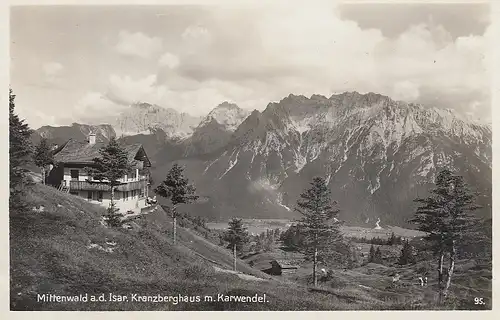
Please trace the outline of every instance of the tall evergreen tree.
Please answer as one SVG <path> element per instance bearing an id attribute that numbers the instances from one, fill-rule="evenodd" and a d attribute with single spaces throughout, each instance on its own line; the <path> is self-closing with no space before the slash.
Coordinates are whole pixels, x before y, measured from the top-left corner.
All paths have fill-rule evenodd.
<path id="1" fill-rule="evenodd" d="M 116 187 L 122 183 L 120 179 L 124 178 L 126 174 L 130 171 L 131 167 L 129 162 L 127 153 L 114 137 L 112 137 L 107 145 L 101 148 L 99 151 L 100 156 L 93 159 L 94 166 L 85 168 L 89 175 L 95 179 L 107 183 L 110 187 L 111 194 L 110 205 L 107 211 L 107 220 L 110 225 L 115 226 L 121 225 L 121 221 L 122 215 L 116 207 L 114 196 Z"/>
<path id="2" fill-rule="evenodd" d="M 170 209 L 173 220 L 173 243 L 176 244 L 177 215 L 178 216 L 177 208 L 179 204 L 187 204 L 195 201 L 199 198 L 195 194 L 196 190 L 194 186 L 190 184 L 188 179 L 184 175 L 184 170 L 179 164 L 174 164 L 168 173 L 166 179 L 158 186 L 153 190 L 157 195 L 169 199 L 171 203 Z"/>
<path id="3" fill-rule="evenodd" d="M 300 231 L 300 226 L 296 225 L 292 225 L 285 231 L 280 235 L 280 239 L 282 242 L 284 248 L 288 251 L 299 251 L 302 246 L 303 248 L 304 236 Z"/>
<path id="4" fill-rule="evenodd" d="M 336 248 L 343 240 L 342 235 L 339 229 L 340 224 L 335 219 L 339 211 L 332 207 L 337 204 L 331 200 L 330 191 L 327 186 L 325 179 L 320 177 L 315 177 L 311 183 L 311 187 L 302 194 L 295 209 L 304 216 L 299 223 L 300 229 L 304 236 L 304 240 L 301 246 L 301 250 L 307 257 L 313 261 L 313 285 L 317 287 L 317 272 L 318 258 L 324 260 L 327 258 L 338 254 Z"/>
<path id="5" fill-rule="evenodd" d="M 453 274 L 458 245 L 462 243 L 464 239 L 472 238 L 469 235 L 475 231 L 474 225 L 479 221 L 471 213 L 481 207 L 475 204 L 476 194 L 470 191 L 462 176 L 454 175 L 450 170 L 446 169 L 439 172 L 436 179 L 436 187 L 432 189 L 429 197 L 422 199 L 421 198 L 414 200 L 420 204 L 417 210 L 414 217 L 409 221 L 418 225 L 418 229 L 429 234 L 424 238 L 431 246 L 435 255 L 438 257 L 438 276 L 439 298 L 440 303 L 446 298 Z M 449 264 L 445 280 L 443 271 L 444 265 L 444 259 L 447 254 L 449 258 Z"/>
<path id="6" fill-rule="evenodd" d="M 394 232 L 392 232 L 390 237 L 389 237 L 387 241 L 387 245 L 394 245 L 396 241 L 395 235 Z"/>
<path id="7" fill-rule="evenodd" d="M 408 240 L 406 240 L 403 245 L 400 256 L 398 262 L 398 264 L 402 265 L 413 264 L 416 262 L 415 257 L 413 253 L 413 249 Z"/>
<path id="8" fill-rule="evenodd" d="M 375 258 L 375 249 L 373 243 L 370 248 L 368 259 L 369 264 L 370 262 L 374 262 Z"/>
<path id="9" fill-rule="evenodd" d="M 26 209 L 26 204 L 23 198 L 25 187 L 28 182 L 26 174 L 27 170 L 22 167 L 30 161 L 30 157 L 33 152 L 30 137 L 33 131 L 29 128 L 28 124 L 15 113 L 15 96 L 10 88 L 9 90 L 9 180 L 10 184 L 9 203 L 9 210 L 12 212 Z"/>
<path id="10" fill-rule="evenodd" d="M 383 260 L 382 259 L 382 254 L 380 248 L 381 247 L 377 247 L 377 248 L 374 253 L 373 263 L 382 264 Z"/>
<path id="11" fill-rule="evenodd" d="M 228 242 L 228 248 L 233 250 L 233 268 L 236 272 L 237 251 L 241 251 L 245 243 L 249 241 L 249 236 L 246 228 L 244 227 L 241 219 L 234 218 L 229 221 L 229 225 L 228 229 L 224 232 L 223 237 L 224 241 Z"/>
<path id="12" fill-rule="evenodd" d="M 42 176 L 42 183 L 45 184 L 46 176 L 46 169 L 48 165 L 52 164 L 54 160 L 52 151 L 50 147 L 46 138 L 42 138 L 39 144 L 35 148 L 33 156 L 34 162 L 37 167 L 40 168 Z"/>

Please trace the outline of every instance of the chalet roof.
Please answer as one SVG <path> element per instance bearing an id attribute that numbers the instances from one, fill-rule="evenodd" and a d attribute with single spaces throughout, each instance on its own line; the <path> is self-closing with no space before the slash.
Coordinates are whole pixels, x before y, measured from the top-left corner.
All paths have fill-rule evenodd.
<path id="1" fill-rule="evenodd" d="M 279 259 L 275 261 L 283 268 L 294 268 L 298 267 L 296 263 L 294 263 L 294 261 L 287 260 L 281 259 Z"/>
<path id="2" fill-rule="evenodd" d="M 66 143 L 54 150 L 54 160 L 57 162 L 66 163 L 93 164 L 93 159 L 100 156 L 99 150 L 107 144 L 102 142 L 97 142 L 93 144 L 89 144 L 88 142 L 81 142 L 74 139 L 69 139 Z M 133 165 L 139 160 L 143 160 L 146 166 L 150 166 L 149 160 L 141 144 L 135 143 L 137 144 L 122 145 L 128 156 L 129 162 Z"/>
<path id="3" fill-rule="evenodd" d="M 272 267 L 273 260 L 275 263 L 276 261 L 270 254 L 266 253 L 259 253 L 247 259 L 247 263 L 253 267 L 257 269 L 258 269 L 262 270 L 267 269 Z"/>
<path id="4" fill-rule="evenodd" d="M 276 259 L 272 254 L 266 253 L 260 253 L 251 257 L 246 260 L 252 267 L 262 270 L 267 269 L 272 267 L 273 263 L 277 264 L 282 268 L 297 268 L 297 264 L 293 261 L 285 259 Z"/>

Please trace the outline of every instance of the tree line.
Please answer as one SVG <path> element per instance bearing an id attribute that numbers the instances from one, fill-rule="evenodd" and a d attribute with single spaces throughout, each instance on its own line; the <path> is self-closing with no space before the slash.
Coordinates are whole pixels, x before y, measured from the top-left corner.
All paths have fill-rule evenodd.
<path id="1" fill-rule="evenodd" d="M 387 239 L 385 239 L 378 237 L 367 238 L 366 236 L 360 237 L 347 237 L 345 238 L 355 243 L 365 243 L 377 245 L 400 245 L 404 242 L 402 237 L 400 236 L 396 236 L 393 232 L 390 237 Z"/>

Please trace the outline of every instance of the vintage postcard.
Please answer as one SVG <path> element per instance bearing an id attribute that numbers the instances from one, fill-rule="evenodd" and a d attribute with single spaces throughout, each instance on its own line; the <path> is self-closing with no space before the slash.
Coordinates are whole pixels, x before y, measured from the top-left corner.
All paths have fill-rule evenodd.
<path id="1" fill-rule="evenodd" d="M 492 52 L 493 34 L 490 2 L 437 3 L 304 1 L 300 2 L 246 2 L 242 3 L 65 5 L 10 5 L 9 159 L 10 311 L 256 311 L 435 310 L 492 310 L 492 187 Z"/>

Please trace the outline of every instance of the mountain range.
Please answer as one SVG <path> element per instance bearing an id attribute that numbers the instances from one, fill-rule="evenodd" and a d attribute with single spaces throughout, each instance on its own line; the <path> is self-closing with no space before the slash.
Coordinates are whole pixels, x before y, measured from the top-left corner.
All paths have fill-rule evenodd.
<path id="1" fill-rule="evenodd" d="M 491 218 L 492 185 L 491 170 L 491 126 L 475 122 L 465 118 L 455 111 L 396 101 L 386 96 L 373 93 L 346 92 L 328 97 L 314 95 L 309 98 L 291 94 L 280 101 L 268 104 L 265 110 L 249 112 L 227 102 L 221 104 L 203 118 L 192 117 L 145 103 L 132 106 L 128 116 L 120 115 L 122 126 L 116 131 L 127 132 L 121 139 L 128 142 L 142 142 L 152 161 L 153 180 L 160 182 L 174 161 L 185 166 L 187 176 L 192 179 L 204 201 L 186 206 L 186 210 L 215 220 L 224 220 L 230 217 L 259 218 L 297 218 L 293 205 L 314 176 L 325 176 L 332 193 L 332 198 L 338 201 L 341 219 L 356 225 L 373 225 L 379 218 L 382 224 L 404 225 L 415 209 L 413 198 L 426 195 L 438 171 L 446 167 L 462 175 L 473 188 L 480 193 L 479 202 L 483 207 L 478 214 Z M 48 137 L 84 139 L 85 125 L 73 124 L 73 127 L 43 127 L 37 130 L 40 135 Z M 103 138 L 116 134 L 110 125 L 96 126 Z M 145 115 L 140 122 L 131 122 L 131 114 Z M 155 119 L 148 116 L 152 110 L 157 110 Z M 135 129 L 140 134 L 132 134 Z"/>
<path id="2" fill-rule="evenodd" d="M 201 117 L 195 117 L 185 113 L 180 113 L 171 108 L 165 108 L 147 103 L 142 102 L 133 104 L 119 115 L 113 125 L 119 136 L 125 136 L 139 134 L 150 134 L 152 130 L 156 130 L 160 129 L 166 133 L 169 137 L 183 138 L 192 134 L 193 130 L 201 120 Z"/>

